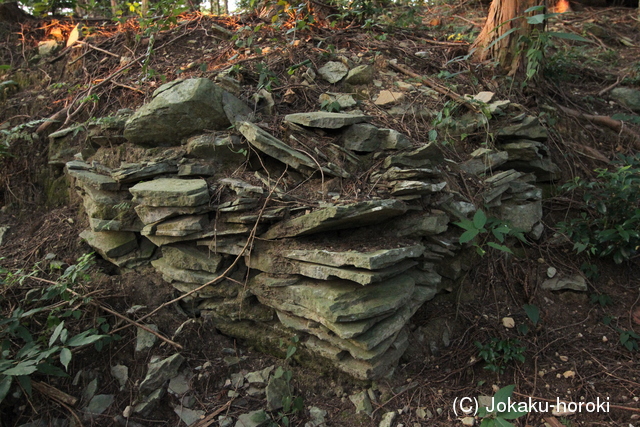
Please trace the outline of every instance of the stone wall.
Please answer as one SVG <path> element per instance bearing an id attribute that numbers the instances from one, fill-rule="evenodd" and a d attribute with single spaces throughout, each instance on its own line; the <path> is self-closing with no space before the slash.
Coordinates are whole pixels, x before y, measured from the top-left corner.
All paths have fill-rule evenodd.
<path id="1" fill-rule="evenodd" d="M 472 174 L 484 180 L 483 200 L 487 208 L 535 237 L 541 233 L 541 193 L 534 181 L 554 178 L 555 166 L 549 162 L 544 143 L 547 134 L 536 118 L 524 116 L 499 134 L 495 148 L 478 150 L 461 166 L 449 162 L 437 142 L 414 142 L 393 129 L 381 129 L 370 123 L 371 118 L 359 112 L 343 113 L 311 112 L 285 116 L 285 141 L 254 122 L 250 108 L 206 78 L 171 82 L 157 90 L 152 101 L 135 112 L 96 123 L 87 135 L 88 141 L 100 147 L 92 158 L 85 153 L 66 163 L 65 170 L 83 200 L 90 226 L 80 236 L 108 261 L 124 269 L 149 264 L 179 293 L 190 293 L 180 302 L 188 315 L 209 317 L 223 332 L 246 337 L 257 330 L 298 337 L 306 350 L 327 360 L 333 366 L 359 379 L 375 379 L 391 373 L 409 344 L 407 325 L 414 312 L 440 292 L 450 291 L 468 264 L 468 257 L 460 255 L 459 228 L 450 224 L 473 214 L 475 206 L 455 191 L 456 174 Z M 64 131 L 52 136 L 51 145 L 64 146 Z M 136 158 L 136 162 L 109 164 L 115 156 Z M 232 122 L 235 132 L 225 131 Z"/>

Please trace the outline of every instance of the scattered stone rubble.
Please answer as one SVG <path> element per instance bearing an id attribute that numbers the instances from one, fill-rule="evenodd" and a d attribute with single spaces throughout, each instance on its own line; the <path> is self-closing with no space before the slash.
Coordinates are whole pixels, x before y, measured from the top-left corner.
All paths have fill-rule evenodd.
<path id="1" fill-rule="evenodd" d="M 378 379 L 391 373 L 409 344 L 407 324 L 414 313 L 438 293 L 451 290 L 469 264 L 457 240 L 462 230 L 450 224 L 473 214 L 476 207 L 454 189 L 448 171 L 458 167 L 447 160 L 436 142 L 413 141 L 395 130 L 375 127 L 370 117 L 358 111 L 347 113 L 308 112 L 286 116 L 282 124 L 288 128 L 285 139 L 277 139 L 270 130 L 254 122 L 250 109 L 237 98 L 206 78 L 170 82 L 156 91 L 153 100 L 125 119 L 107 121 L 109 127 L 93 127 L 90 139 L 110 141 L 96 151 L 98 160 L 128 154 L 137 160 L 118 164 L 86 160 L 85 155 L 67 161 L 65 170 L 82 200 L 90 225 L 80 236 L 107 260 L 120 267 L 131 268 L 149 263 L 179 293 L 193 292 L 181 302 L 187 314 L 209 317 L 221 332 L 245 339 L 263 340 L 259 348 L 278 347 L 278 337 L 299 336 L 303 349 L 358 379 Z M 483 201 L 494 214 L 508 220 L 534 237 L 539 237 L 542 193 L 535 183 L 556 178 L 559 170 L 548 158 L 545 128 L 532 116 L 520 116 L 498 133 L 495 148 L 478 150 L 459 169 L 484 181 Z M 339 62 L 319 68 L 318 73 L 329 81 L 349 80 L 352 85 L 371 83 L 373 67 L 350 70 Z M 167 378 L 144 380 L 140 386 L 150 397 Z M 223 131 L 232 123 L 238 132 Z M 51 144 L 65 145 L 53 138 Z M 172 369 L 180 368 L 177 358 Z"/>

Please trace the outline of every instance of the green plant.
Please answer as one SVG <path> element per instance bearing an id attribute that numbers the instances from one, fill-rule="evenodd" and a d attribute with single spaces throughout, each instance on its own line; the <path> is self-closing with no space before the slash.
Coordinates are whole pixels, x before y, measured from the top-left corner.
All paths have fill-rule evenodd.
<path id="1" fill-rule="evenodd" d="M 480 427 L 516 427 L 507 420 L 513 420 L 527 414 L 529 411 L 519 405 L 513 405 L 511 399 L 515 386 L 511 384 L 501 389 L 493 396 L 491 409 L 481 406 L 478 410 L 478 416 L 482 419 Z"/>
<path id="2" fill-rule="evenodd" d="M 276 74 L 271 70 L 270 70 L 266 64 L 261 62 L 255 65 L 259 74 L 258 86 L 257 89 L 259 90 L 263 88 L 270 92 L 272 88 L 272 84 L 278 84 L 278 79 Z"/>
<path id="3" fill-rule="evenodd" d="M 619 343 L 623 346 L 628 350 L 633 352 L 639 350 L 638 341 L 640 341 L 640 336 L 636 332 L 632 330 L 628 330 L 621 328 L 617 326 L 612 326 L 611 324 L 614 318 L 609 316 L 605 316 L 602 321 L 605 325 L 610 326 L 619 333 Z"/>
<path id="4" fill-rule="evenodd" d="M 475 242 L 473 243 L 479 255 L 483 256 L 487 251 L 482 247 L 486 244 L 488 247 L 512 254 L 511 249 L 504 245 L 505 241 L 507 237 L 514 237 L 521 241 L 527 243 L 522 231 L 510 227 L 506 222 L 494 217 L 488 217 L 482 209 L 478 209 L 474 215 L 472 220 L 466 219 L 453 223 L 466 231 L 459 238 L 459 243 Z M 474 241 L 479 236 L 483 238 L 481 244 Z M 496 241 L 489 240 L 493 236 Z"/>
<path id="5" fill-rule="evenodd" d="M 483 344 L 478 341 L 474 343 L 479 350 L 478 356 L 486 362 L 484 369 L 501 374 L 505 371 L 507 365 L 514 362 L 525 362 L 524 354 L 525 348 L 518 339 L 508 339 L 502 340 L 493 336 L 488 343 Z"/>
<path id="6" fill-rule="evenodd" d="M 304 409 L 304 402 L 301 396 L 294 396 L 291 382 L 293 375 L 293 371 L 279 366 L 275 371 L 273 377 L 274 381 L 281 381 L 286 391 L 282 398 L 282 410 L 278 412 L 278 416 L 277 421 L 271 421 L 268 427 L 279 427 L 278 420 L 286 427 L 291 426 L 291 421 L 290 417 L 302 412 Z M 288 363 L 296 352 L 299 341 L 299 336 L 294 336 L 289 340 L 291 341 L 286 350 L 285 362 Z M 284 342 L 280 340 L 280 346 L 284 347 Z"/>
<path id="7" fill-rule="evenodd" d="M 48 119 L 39 119 L 18 125 L 10 129 L 0 129 L 0 159 L 6 156 L 10 156 L 9 149 L 12 143 L 20 141 L 25 141 L 31 143 L 38 140 L 39 136 L 32 129 L 46 121 Z"/>
<path id="8" fill-rule="evenodd" d="M 339 112 L 341 109 L 340 103 L 337 101 L 333 101 L 328 99 L 323 101 L 322 101 L 320 109 L 329 112 Z"/>
<path id="9" fill-rule="evenodd" d="M 527 316 L 533 325 L 535 329 L 537 327 L 540 319 L 540 311 L 538 307 L 532 304 L 525 304 L 523 307 Z M 518 327 L 519 332 L 525 335 L 530 331 L 529 326 L 525 324 L 523 324 Z"/>
<path id="10" fill-rule="evenodd" d="M 590 296 L 590 300 L 591 304 L 598 304 L 602 307 L 605 307 L 613 304 L 613 300 L 612 299 L 609 295 L 605 294 L 591 294 Z"/>
<path id="11" fill-rule="evenodd" d="M 567 235 L 574 243 L 574 250 L 578 253 L 585 252 L 590 255 L 601 257 L 612 257 L 617 265 L 631 258 L 637 251 L 640 245 L 640 172 L 640 155 L 634 156 L 622 156 L 614 169 L 597 169 L 597 181 L 588 181 L 578 178 L 562 187 L 566 190 L 582 192 L 583 203 L 580 216 L 558 224 L 559 230 Z"/>
<path id="12" fill-rule="evenodd" d="M 79 258 L 77 264 L 68 267 L 57 281 L 46 287 L 38 287 L 29 291 L 19 306 L 6 316 L 0 314 L 0 403 L 4 400 L 11 388 L 12 384 L 17 383 L 27 394 L 31 395 L 31 376 L 37 374 L 65 376 L 72 358 L 72 348 L 93 344 L 99 349 L 113 338 L 103 334 L 110 330 L 105 318 L 99 318 L 95 326 L 73 335 L 68 325 L 74 320 L 81 319 L 85 313 L 81 310 L 91 300 L 70 289 L 73 285 L 88 279 L 87 271 L 93 264 L 93 254 L 86 254 Z M 37 266 L 27 274 L 21 271 L 12 273 L 5 269 L 0 269 L 0 283 L 7 287 L 23 283 L 28 277 L 34 277 L 38 270 Z M 58 362 L 63 366 L 64 370 L 56 366 Z"/>

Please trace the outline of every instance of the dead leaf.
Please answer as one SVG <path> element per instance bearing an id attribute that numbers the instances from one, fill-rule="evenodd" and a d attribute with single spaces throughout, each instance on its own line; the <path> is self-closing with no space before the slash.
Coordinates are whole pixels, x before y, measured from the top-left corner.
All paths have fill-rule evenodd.
<path id="1" fill-rule="evenodd" d="M 638 307 L 633 311 L 632 316 L 632 318 L 634 322 L 635 323 L 639 325 L 640 325 L 640 307 Z"/>

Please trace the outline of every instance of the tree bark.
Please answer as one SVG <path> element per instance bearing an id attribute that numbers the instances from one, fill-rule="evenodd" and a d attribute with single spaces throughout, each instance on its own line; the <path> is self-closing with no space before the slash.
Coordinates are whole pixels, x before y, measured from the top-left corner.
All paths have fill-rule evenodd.
<path id="1" fill-rule="evenodd" d="M 493 60 L 498 62 L 505 72 L 510 75 L 514 75 L 523 69 L 525 50 L 519 46 L 520 36 L 530 35 L 535 26 L 529 25 L 524 17 L 526 9 L 539 4 L 540 0 L 493 0 L 491 4 L 486 22 L 480 34 L 470 48 L 475 50 L 473 57 L 474 61 L 480 62 L 488 60 Z M 492 45 L 491 44 L 513 28 L 519 28 Z M 543 12 L 535 12 L 534 14 Z"/>

